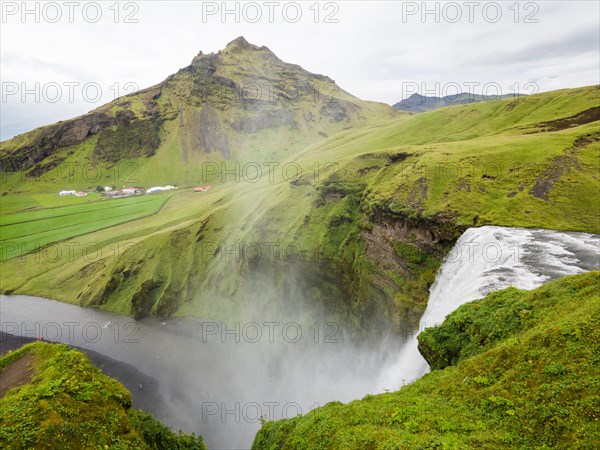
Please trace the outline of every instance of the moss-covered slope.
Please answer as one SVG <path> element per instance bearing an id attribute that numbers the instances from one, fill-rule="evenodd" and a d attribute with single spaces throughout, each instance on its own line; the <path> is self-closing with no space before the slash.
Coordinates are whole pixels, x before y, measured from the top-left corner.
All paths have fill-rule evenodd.
<path id="1" fill-rule="evenodd" d="M 90 363 L 84 354 L 65 345 L 36 342 L 25 346 L 0 358 L 0 376 L 8 376 L 8 372 L 21 361 L 29 362 L 21 370 L 27 370 L 23 377 L 26 384 L 16 383 L 0 400 L 0 447 L 7 449 L 165 449 L 205 449 L 202 439 L 193 435 L 176 434 L 146 413 L 132 408 L 131 395 L 119 382 L 104 375 Z M 17 374 L 11 378 L 18 380 Z"/>
<path id="2" fill-rule="evenodd" d="M 210 192 L 198 194 L 184 188 L 166 195 L 170 198 L 158 214 L 66 240 L 55 249 L 13 258 L 1 264 L 0 282 L 4 292 L 32 294 L 133 315 L 193 315 L 205 318 L 236 320 L 244 309 L 272 312 L 275 304 L 284 307 L 308 303 L 325 310 L 330 319 L 363 331 L 417 321 L 426 307 L 427 291 L 444 256 L 467 227 L 485 225 L 532 227 L 600 233 L 599 87 L 591 87 L 544 93 L 515 100 L 493 101 L 445 108 L 415 116 L 383 120 L 377 124 L 342 131 L 276 163 L 271 173 L 265 169 L 259 177 L 217 177 Z M 257 259 L 243 252 L 248 244 L 255 251 L 257 243 L 262 252 Z M 2 196 L 2 203 L 29 195 Z M 166 173 L 172 166 L 167 159 L 161 170 Z M 182 144 L 172 141 L 174 151 L 180 152 Z M 230 58 L 225 50 L 218 58 Z M 274 243 L 280 251 L 272 253 Z"/>
<path id="3" fill-rule="evenodd" d="M 3 174 L 2 192 L 32 192 L 41 188 L 55 189 L 58 182 L 79 190 L 89 188 L 91 182 L 121 186 L 136 182 L 140 183 L 189 185 L 203 178 L 203 163 L 218 161 L 278 161 L 303 149 L 307 144 L 323 140 L 327 136 L 342 130 L 402 115 L 387 105 L 361 100 L 344 91 L 326 76 L 311 73 L 296 65 L 283 62 L 267 48 L 252 45 L 241 37 L 231 42 L 222 51 L 205 55 L 201 52 L 193 59 L 192 63 L 155 86 L 119 98 L 80 117 L 39 128 L 0 143 L 0 164 Z"/>
<path id="4" fill-rule="evenodd" d="M 302 417 L 265 423 L 256 438 L 252 449 L 396 449 L 419 448 L 471 449 L 493 448 L 595 448 L 600 440 L 600 379 L 597 368 L 600 361 L 600 272 L 592 272 L 555 280 L 533 291 L 510 289 L 492 294 L 481 300 L 464 305 L 448 317 L 440 327 L 427 330 L 420 335 L 420 344 L 430 362 L 439 367 L 453 365 L 433 372 L 396 392 L 371 396 L 346 404 L 332 402 Z"/>

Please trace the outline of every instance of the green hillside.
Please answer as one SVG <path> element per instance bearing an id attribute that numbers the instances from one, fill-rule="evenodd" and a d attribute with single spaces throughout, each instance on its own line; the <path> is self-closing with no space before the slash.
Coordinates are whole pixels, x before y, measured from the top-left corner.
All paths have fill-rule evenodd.
<path id="1" fill-rule="evenodd" d="M 379 103 L 363 101 L 344 91 L 326 76 L 311 73 L 296 65 L 283 62 L 267 48 L 254 46 L 241 37 L 229 43 L 226 48 L 216 53 L 207 54 L 199 53 L 190 64 L 157 85 L 117 99 L 82 116 L 25 133 L 0 144 L 0 164 L 3 174 L 2 194 L 54 192 L 58 189 L 94 189 L 96 185 L 165 184 L 191 185 L 203 179 L 202 163 L 227 161 L 262 162 L 279 161 L 336 132 L 403 115 L 389 106 Z"/>
<path id="2" fill-rule="evenodd" d="M 381 449 L 430 448 L 465 449 L 496 448 L 596 448 L 600 438 L 600 401 L 596 393 L 600 391 L 600 380 L 597 369 L 600 359 L 600 272 L 593 272 L 553 281 L 533 291 L 522 291 L 512 288 L 491 294 L 481 300 L 464 305 L 448 316 L 441 326 L 428 329 L 419 336 L 420 347 L 431 365 L 446 369 L 437 370 L 393 393 L 367 396 L 361 400 L 345 404 L 333 402 L 297 418 L 265 423 L 254 440 L 253 449 Z"/>
<path id="3" fill-rule="evenodd" d="M 232 320 L 246 313 L 249 304 L 254 314 L 273 313 L 292 304 L 305 305 L 301 312 L 308 320 L 324 314 L 356 331 L 419 320 L 425 307 L 429 287 L 442 260 L 460 234 L 469 226 L 495 225 L 549 228 L 600 233 L 599 86 L 543 93 L 514 100 L 459 105 L 413 116 L 380 119 L 377 124 L 357 126 L 304 146 L 291 157 L 273 160 L 272 166 L 244 166 L 244 159 L 231 155 L 224 170 L 231 170 L 238 163 L 247 170 L 221 177 L 219 164 L 209 192 L 196 193 L 186 187 L 159 196 L 168 199 L 159 212 L 135 221 L 126 216 L 110 227 L 96 230 L 74 230 L 72 239 L 53 243 L 49 248 L 0 263 L 3 292 L 26 293 L 105 309 L 138 317 L 183 315 Z M 49 199 L 27 190 L 42 189 L 44 183 L 25 182 L 13 185 L 2 199 L 13 213 L 19 197 L 39 214 Z M 148 186 L 156 182 L 143 167 L 158 167 L 166 175 L 171 166 L 160 159 L 169 153 L 161 146 L 155 155 L 139 159 L 140 182 Z M 183 148 L 176 138 L 171 147 L 174 164 L 198 172 L 202 167 L 181 159 Z M 245 58 L 265 51 L 252 49 L 237 52 L 235 58 Z M 234 58 L 225 50 L 218 58 Z"/>
<path id="4" fill-rule="evenodd" d="M 91 364 L 85 355 L 65 345 L 35 342 L 0 357 L 0 375 L 14 381 L 14 385 L 0 398 L 0 447 L 8 449 L 45 449 L 49 448 L 72 449 L 195 449 L 202 450 L 206 448 L 200 437 L 175 433 L 143 411 L 132 408 L 131 394 L 119 382 L 106 376 Z"/>

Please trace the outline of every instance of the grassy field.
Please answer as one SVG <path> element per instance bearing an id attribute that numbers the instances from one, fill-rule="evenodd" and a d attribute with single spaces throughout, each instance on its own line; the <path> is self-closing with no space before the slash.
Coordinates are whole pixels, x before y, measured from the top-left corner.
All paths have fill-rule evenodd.
<path id="1" fill-rule="evenodd" d="M 1 260 L 22 256 L 50 244 L 134 220 L 149 216 L 158 212 L 168 199 L 168 195 L 157 195 L 108 200 L 8 214 L 0 216 L 0 245 L 2 249 L 0 256 Z"/>
<path id="2" fill-rule="evenodd" d="M 0 197 L 0 216 L 17 212 L 74 205 L 97 201 L 103 198 L 97 193 L 93 192 L 84 197 L 70 196 L 59 196 L 53 193 L 21 194 L 11 195 Z"/>
<path id="3" fill-rule="evenodd" d="M 340 314 L 332 319 L 357 324 L 383 306 L 396 323 L 417 319 L 425 307 L 429 287 L 446 251 L 465 227 L 485 225 L 535 227 L 600 233 L 600 178 L 598 115 L 588 113 L 598 106 L 598 86 L 551 92 L 518 99 L 455 106 L 417 115 L 383 119 L 379 124 L 345 130 L 308 146 L 295 155 L 279 160 L 271 176 L 265 169 L 258 180 L 245 179 L 243 168 L 248 159 L 234 158 L 225 162 L 230 170 L 240 162 L 241 178 L 213 176 L 213 189 L 201 194 L 184 188 L 171 193 L 169 202 L 157 213 L 139 220 L 86 230 L 77 237 L 77 248 L 50 259 L 36 253 L 2 263 L 0 285 L 3 291 L 45 296 L 68 302 L 96 306 L 119 313 L 132 314 L 132 297 L 144 298 L 144 313 L 159 315 L 189 315 L 219 319 L 234 317 L 251 296 L 257 311 L 282 297 L 277 292 L 254 299 L 247 290 L 250 263 L 218 252 L 247 242 L 293 244 L 302 252 L 294 271 L 315 283 L 305 290 L 313 302 L 326 304 Z M 184 162 L 177 129 L 166 133 L 157 155 L 139 161 L 139 185 L 158 185 L 157 176 L 202 184 L 202 154 Z M 12 212 L 20 209 L 18 198 L 25 199 L 24 207 L 52 206 L 51 199 L 32 191 L 35 182 L 24 187 L 11 185 L 24 193 L 0 196 Z M 16 230 L 31 224 L 8 225 L 18 215 L 4 215 L 0 221 L 15 240 L 23 233 Z M 46 231 L 69 245 L 75 235 L 59 229 Z M 273 285 L 281 288 L 289 277 L 282 271 L 269 274 Z M 41 226 L 56 208 L 35 210 Z M 81 251 L 87 245 L 94 245 L 98 256 L 92 259 Z M 315 263 L 313 256 L 317 250 L 329 263 Z M 285 167 L 300 168 L 300 178 L 286 172 Z M 400 230 L 390 239 L 381 229 L 391 229 Z M 95 203 L 85 203 L 92 211 Z"/>

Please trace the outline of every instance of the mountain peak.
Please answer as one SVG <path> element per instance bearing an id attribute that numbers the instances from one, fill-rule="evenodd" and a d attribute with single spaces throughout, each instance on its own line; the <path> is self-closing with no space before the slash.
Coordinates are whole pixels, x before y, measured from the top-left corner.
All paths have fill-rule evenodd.
<path id="1" fill-rule="evenodd" d="M 243 36 L 240 36 L 228 43 L 224 50 L 224 51 L 229 52 L 234 52 L 232 53 L 254 50 L 252 51 L 263 50 L 268 50 L 267 47 L 262 46 L 262 47 L 257 46 L 247 41 Z"/>
<path id="2" fill-rule="evenodd" d="M 251 47 L 257 48 L 254 45 L 249 43 L 243 36 L 239 36 L 227 44 L 226 49 L 234 47 L 249 48 L 253 48 Z"/>
<path id="3" fill-rule="evenodd" d="M 202 64 L 203 61 L 212 60 L 223 52 L 229 54 L 241 53 L 247 51 L 254 51 L 265 50 L 271 55 L 275 56 L 267 47 L 263 46 L 259 47 L 247 41 L 242 35 L 229 42 L 223 50 L 220 50 L 216 53 L 204 54 L 201 50 L 192 61 L 192 65 Z"/>

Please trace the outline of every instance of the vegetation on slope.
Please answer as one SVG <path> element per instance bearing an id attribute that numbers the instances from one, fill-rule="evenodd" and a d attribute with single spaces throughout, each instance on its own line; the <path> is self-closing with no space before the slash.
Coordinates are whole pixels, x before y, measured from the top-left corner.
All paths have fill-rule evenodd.
<path id="1" fill-rule="evenodd" d="M 145 412 L 132 408 L 131 395 L 119 382 L 104 375 L 90 363 L 84 354 L 65 345 L 35 342 L 3 356 L 0 360 L 0 376 L 8 372 L 13 364 L 26 358 L 31 360 L 27 369 L 30 373 L 30 381 L 11 388 L 0 400 L 0 447 L 8 449 L 103 449 L 107 448 L 122 449 L 205 449 L 202 439 L 193 435 L 176 434 Z"/>
<path id="2" fill-rule="evenodd" d="M 533 291 L 521 291 L 512 288 L 492 294 L 481 300 L 464 305 L 448 316 L 440 327 L 427 329 L 419 337 L 420 345 L 431 364 L 446 369 L 436 370 L 396 392 L 374 395 L 346 404 L 332 402 L 303 416 L 264 424 L 255 439 L 252 449 L 324 449 L 485 448 L 595 448 L 600 440 L 600 401 L 597 394 L 600 390 L 600 379 L 597 368 L 600 363 L 600 271 L 555 280 Z"/>
<path id="3" fill-rule="evenodd" d="M 90 188 L 90 179 L 121 186 L 125 179 L 185 185 L 197 182 L 202 163 L 234 159 L 240 161 L 278 161 L 301 150 L 307 145 L 342 130 L 402 115 L 389 106 L 379 103 L 363 101 L 342 90 L 328 77 L 311 73 L 296 65 L 283 62 L 266 47 L 257 47 L 239 37 L 216 54 L 198 54 L 190 64 L 157 85 L 117 99 L 82 116 L 25 133 L 0 144 L 0 164 L 3 174 L 3 193 L 33 192 L 39 188 L 54 189 L 61 183 L 80 190 Z"/>
<path id="4" fill-rule="evenodd" d="M 287 153 L 251 153 L 262 170 L 256 179 L 242 169 L 249 159 L 232 153 L 227 161 L 215 153 L 205 154 L 218 170 L 211 178 L 214 189 L 202 195 L 180 188 L 158 214 L 77 237 L 75 251 L 63 251 L 51 260 L 38 253 L 2 263 L 1 290 L 45 296 L 86 306 L 92 305 L 137 317 L 183 315 L 232 320 L 242 317 L 250 303 L 256 315 L 301 304 L 315 306 L 315 318 L 324 311 L 328 319 L 361 331 L 416 322 L 424 311 L 429 287 L 445 255 L 466 227 L 485 225 L 535 227 L 600 233 L 600 210 L 598 85 L 506 100 L 456 106 L 414 116 L 385 119 L 380 114 L 378 124 L 345 130 L 312 144 L 286 158 Z M 138 160 L 138 180 L 144 185 L 166 177 L 204 181 L 202 159 L 186 159 L 184 146 L 176 134 L 166 136 L 155 156 Z M 218 56 L 217 68 L 237 79 L 243 75 L 234 63 L 241 58 L 263 78 L 288 70 L 264 49 L 247 52 L 236 45 Z M 202 56 L 168 83 L 184 77 L 189 88 L 216 56 Z M 267 135 L 274 146 L 296 139 L 294 130 Z M 257 259 L 248 257 L 244 246 L 258 244 L 262 252 Z M 234 130 L 244 140 L 250 123 L 243 123 Z M 92 259 L 83 250 L 91 244 L 97 251 Z M 90 156 L 92 145 L 85 152 L 72 154 L 70 158 Z M 209 103 L 215 109 L 222 106 L 236 118 L 232 107 Z M 188 128 L 170 122 L 178 134 Z M 271 161 L 275 166 L 271 173 L 263 163 Z M 171 93 L 157 99 L 166 103 Z M 280 249 L 271 254 L 271 243 Z"/>

